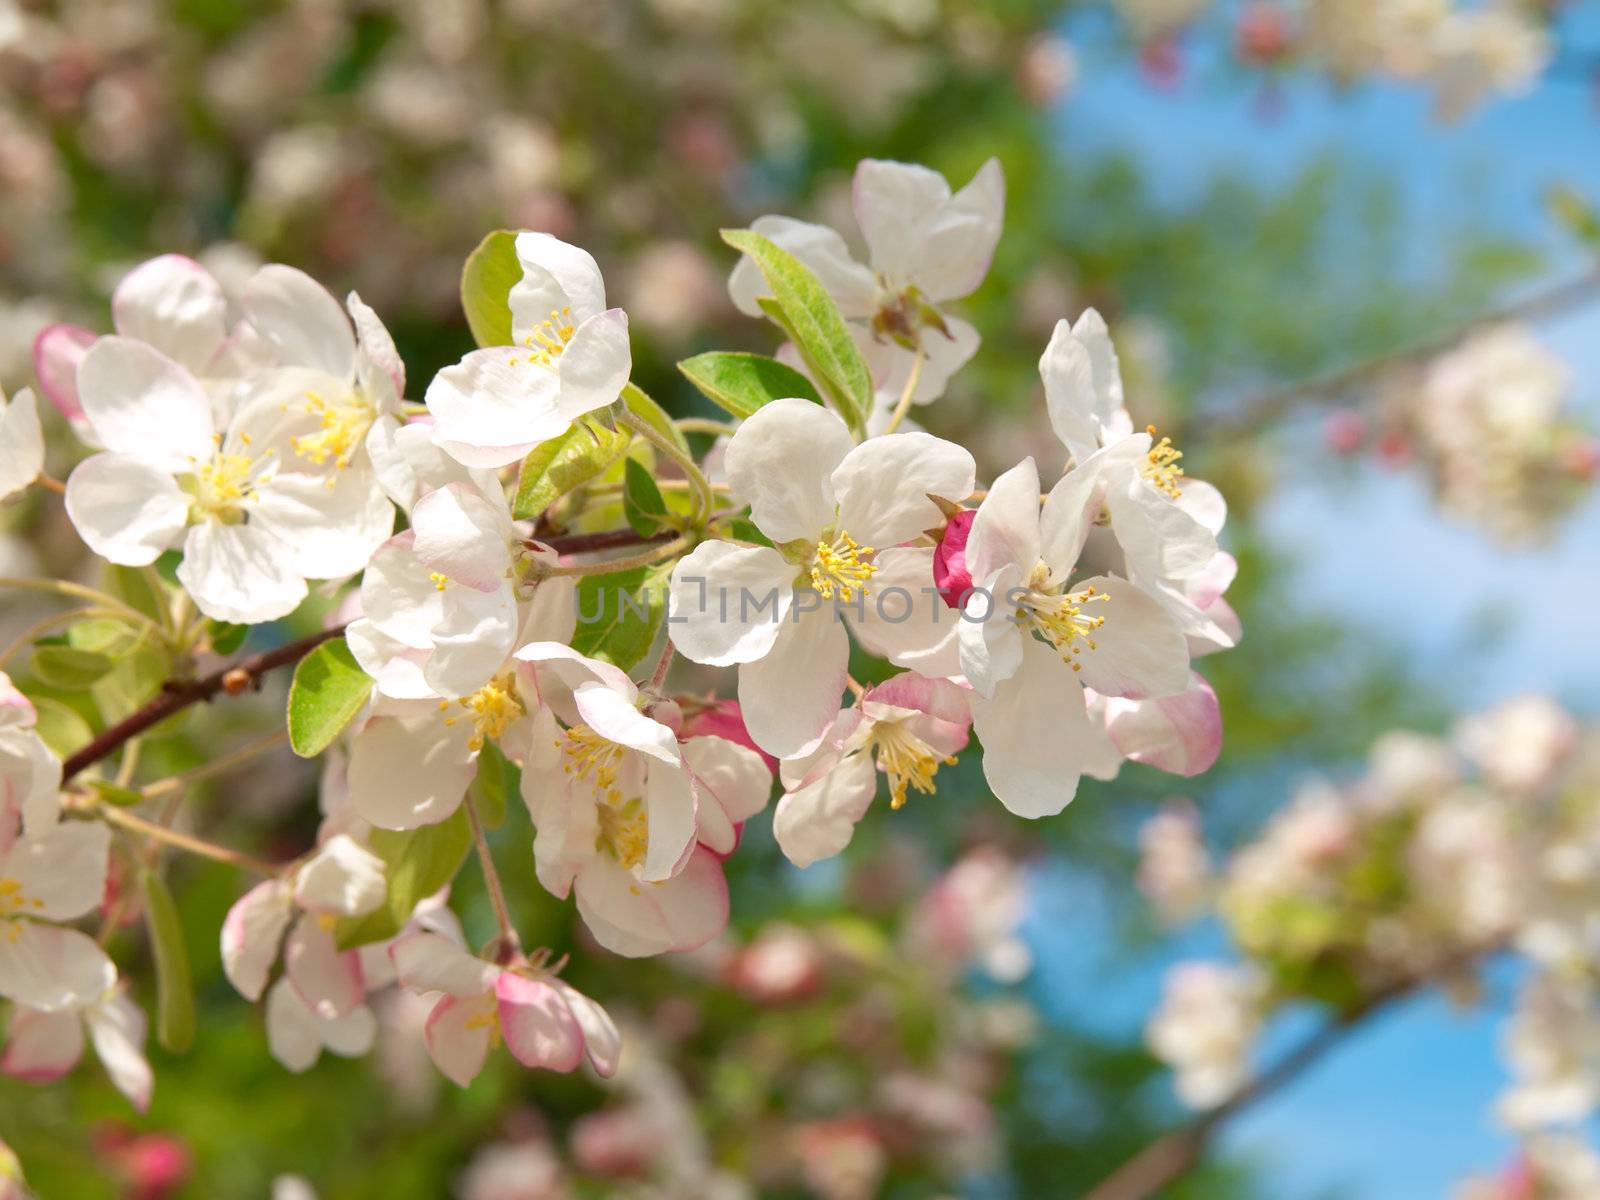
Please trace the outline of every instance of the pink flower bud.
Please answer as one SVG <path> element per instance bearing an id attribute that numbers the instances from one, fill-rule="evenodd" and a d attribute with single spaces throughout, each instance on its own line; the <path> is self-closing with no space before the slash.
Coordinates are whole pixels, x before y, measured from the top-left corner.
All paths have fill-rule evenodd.
<path id="1" fill-rule="evenodd" d="M 1361 450 L 1368 436 L 1367 420 L 1358 412 L 1350 409 L 1337 409 L 1327 415 L 1323 422 L 1322 431 L 1324 444 L 1331 452 L 1343 456 L 1353 455 Z"/>
<path id="2" fill-rule="evenodd" d="M 959 511 L 949 519 L 944 534 L 934 552 L 933 572 L 935 584 L 944 603 L 952 609 L 961 610 L 963 595 L 972 588 L 973 582 L 966 563 L 966 546 L 976 514 L 976 509 Z"/>

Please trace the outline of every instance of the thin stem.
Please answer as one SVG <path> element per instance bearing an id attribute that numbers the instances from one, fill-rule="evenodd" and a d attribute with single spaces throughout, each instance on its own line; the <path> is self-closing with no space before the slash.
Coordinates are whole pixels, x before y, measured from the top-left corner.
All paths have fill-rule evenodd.
<path id="1" fill-rule="evenodd" d="M 670 638 L 664 640 L 663 649 L 646 687 L 647 691 L 659 695 L 667 675 L 675 658 L 675 648 Z"/>
<path id="2" fill-rule="evenodd" d="M 99 818 L 119 827 L 176 849 L 270 878 L 280 874 L 280 866 L 166 827 L 141 817 L 125 809 L 110 805 L 99 805 L 92 810 Z"/>
<path id="3" fill-rule="evenodd" d="M 882 433 L 885 435 L 893 433 L 903 421 L 909 410 L 915 392 L 918 386 L 926 354 L 919 340 L 908 377 L 902 392 Z"/>
<path id="4" fill-rule="evenodd" d="M 345 628 L 341 625 L 238 661 L 198 680 L 189 681 L 167 680 L 160 694 L 124 720 L 106 729 L 64 761 L 62 779 L 64 783 L 89 766 L 113 754 L 130 739 L 193 704 L 211 699 L 219 693 L 237 694 L 257 687 L 262 676 L 277 668 L 295 663 L 321 643 L 343 635 Z"/>
<path id="5" fill-rule="evenodd" d="M 39 485 L 49 491 L 59 495 L 64 495 L 66 490 L 64 483 L 45 473 L 41 473 L 35 480 Z"/>
<path id="6" fill-rule="evenodd" d="M 686 533 L 677 536 L 653 549 L 630 555 L 583 564 L 559 565 L 534 564 L 534 574 L 538 577 L 577 576 L 612 573 L 650 565 L 678 556 L 693 547 L 695 537 Z"/>
<path id="7" fill-rule="evenodd" d="M 248 760 L 286 744 L 288 739 L 287 730 L 279 730 L 249 743 L 227 754 L 192 769 L 152 783 L 140 789 L 141 797 L 152 799 L 177 792 L 194 783 L 223 774 Z"/>
<path id="8" fill-rule="evenodd" d="M 690 417 L 676 419 L 675 424 L 684 433 L 698 433 L 721 437 L 731 436 L 737 432 L 737 427 L 729 423 L 712 419 Z"/>
<path id="9" fill-rule="evenodd" d="M 512 921 L 501 881 L 490 850 L 475 802 L 469 794 L 463 801 L 487 891 L 497 920 L 501 949 L 515 952 L 520 946 L 520 941 Z"/>
<path id="10" fill-rule="evenodd" d="M 11 577 L 0 577 L 0 587 L 41 592 L 85 600 L 100 608 L 112 610 L 134 623 L 155 628 L 155 623 L 149 617 L 105 592 L 66 580 L 38 579 L 28 579 Z"/>
<path id="11" fill-rule="evenodd" d="M 713 497 L 710 485 L 701 469 L 692 457 L 653 427 L 630 412 L 625 411 L 618 417 L 618 423 L 648 441 L 660 452 L 666 455 L 680 467 L 689 481 L 695 500 L 695 513 L 693 524 L 697 527 L 703 526 L 713 507 Z"/>
<path id="12" fill-rule="evenodd" d="M 1592 267 L 1580 275 L 1490 310 L 1443 334 L 1401 349 L 1375 355 L 1290 385 L 1264 390 L 1206 421 L 1207 436 L 1224 436 L 1253 431 L 1280 417 L 1302 401 L 1328 402 L 1399 367 L 1425 361 L 1443 353 L 1484 327 L 1507 321 L 1526 321 L 1555 315 L 1594 299 L 1600 292 L 1600 267 Z"/>
<path id="13" fill-rule="evenodd" d="M 127 788 L 131 782 L 137 769 L 143 743 L 139 737 L 129 738 L 124 746 L 114 782 L 118 787 Z"/>
<path id="14" fill-rule="evenodd" d="M 669 532 L 641 535 L 630 529 L 616 529 L 583 534 L 537 537 L 525 544 L 531 549 L 537 546 L 544 546 L 566 555 L 596 552 L 604 550 L 662 543 L 671 539 L 673 535 Z"/>

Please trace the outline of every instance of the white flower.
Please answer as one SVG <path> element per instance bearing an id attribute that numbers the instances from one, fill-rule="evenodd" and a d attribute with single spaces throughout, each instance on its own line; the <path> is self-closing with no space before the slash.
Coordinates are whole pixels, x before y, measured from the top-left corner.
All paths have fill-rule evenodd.
<path id="1" fill-rule="evenodd" d="M 110 836 L 107 826 L 92 822 L 69 822 L 29 831 L 0 854 L 0 995 L 24 1007 L 50 1012 L 97 1004 L 117 981 L 116 968 L 94 940 L 78 930 L 51 923 L 72 920 L 99 908 L 105 892 Z"/>
<path id="2" fill-rule="evenodd" d="M 299 1074 L 311 1068 L 325 1049 L 343 1057 L 361 1057 L 371 1050 L 377 1031 L 376 1017 L 368 1006 L 359 1002 L 341 1015 L 329 1016 L 320 1014 L 307 1004 L 287 977 L 279 980 L 267 995 L 265 1014 L 269 1051 L 287 1070 Z"/>
<path id="3" fill-rule="evenodd" d="M 840 713 L 816 752 L 781 763 L 785 792 L 774 813 L 774 833 L 784 854 L 800 868 L 842 852 L 877 793 L 879 771 L 889 777 L 892 808 L 902 807 L 911 788 L 930 795 L 935 791 L 934 777 L 940 765 L 954 762 L 954 757 L 967 743 L 971 720 L 965 690 L 950 682 L 904 673 L 866 691 L 857 706 Z"/>
<path id="4" fill-rule="evenodd" d="M 1199 915 L 1210 895 L 1213 882 L 1211 863 L 1201 833 L 1198 812 L 1190 801 L 1185 800 L 1167 804 L 1140 829 L 1141 858 L 1137 878 L 1140 889 L 1164 921 L 1177 922 Z"/>
<path id="5" fill-rule="evenodd" d="M 1534 793 L 1548 782 L 1578 741 L 1578 728 L 1574 718 L 1548 697 L 1527 694 L 1508 700 L 1491 710 L 1463 719 L 1457 727 L 1455 740 L 1465 754 L 1476 763 L 1492 783 L 1517 793 Z"/>
<path id="6" fill-rule="evenodd" d="M 1260 1031 L 1262 984 L 1250 971 L 1199 961 L 1180 963 L 1167 974 L 1162 1004 L 1145 1030 L 1150 1048 L 1176 1071 L 1175 1088 L 1184 1103 L 1196 1109 L 1211 1108 L 1232 1096 L 1248 1079 L 1250 1050 Z"/>
<path id="7" fill-rule="evenodd" d="M 510 291 L 513 345 L 475 350 L 454 366 L 442 370 L 429 385 L 424 399 L 435 419 L 437 441 L 448 453 L 467 466 L 498 467 L 522 459 L 535 445 L 564 433 L 575 418 L 616 401 L 632 370 L 627 317 L 620 308 L 606 309 L 604 285 L 598 266 L 587 252 L 544 233 L 523 232 L 515 241 L 524 276 Z"/>
<path id="8" fill-rule="evenodd" d="M 199 382 L 182 366 L 141 342 L 108 335 L 88 352 L 79 371 L 80 401 L 105 451 L 80 463 L 67 482 L 67 513 L 92 550 L 113 562 L 132 566 L 147 565 L 166 549 L 182 548 L 178 577 L 206 615 L 230 622 L 255 623 L 286 615 L 306 596 L 306 578 L 337 578 L 360 570 L 393 527 L 393 508 L 366 473 L 325 473 L 296 462 L 295 444 L 306 428 L 306 415 L 290 413 L 270 394 L 245 403 L 223 434 L 217 431 L 210 402 Z"/>
<path id="9" fill-rule="evenodd" d="M 525 963 L 503 968 L 472 956 L 454 940 L 434 933 L 420 932 L 398 939 L 389 950 L 400 985 L 418 992 L 440 995 L 424 1027 L 427 1050 L 442 1073 L 463 1088 L 469 1085 L 481 1070 L 491 1047 L 502 1041 L 514 1057 L 525 1066 L 569 1073 L 586 1058 L 603 1078 L 616 1073 L 621 1039 L 615 1025 L 602 1007 L 549 972 Z"/>
<path id="10" fill-rule="evenodd" d="M 31 390 L 24 388 L 8 401 L 0 390 L 0 501 L 25 490 L 44 470 L 44 445 L 35 396 Z"/>
<path id="11" fill-rule="evenodd" d="M 933 674 L 952 673 L 927 665 L 941 647 L 953 648 L 954 619 L 932 595 L 932 548 L 901 546 L 944 520 L 929 495 L 959 500 L 973 491 L 975 464 L 965 449 L 920 432 L 874 438 L 856 447 L 839 417 L 802 399 L 778 399 L 744 422 L 727 447 L 725 462 L 731 493 L 751 506 L 752 521 L 779 549 L 707 541 L 678 563 L 672 575 L 670 637 L 687 659 L 711 665 L 739 665 L 739 697 L 746 726 L 758 745 L 781 758 L 813 749 L 839 711 L 849 644 L 839 615 L 842 610 L 865 645 L 894 662 Z"/>
<path id="12" fill-rule="evenodd" d="M 54 827 L 60 811 L 59 792 L 61 769 L 59 762 L 32 728 L 34 717 L 32 705 L 18 692 L 11 688 L 9 679 L 0 672 L 0 693 L 20 698 L 22 705 L 0 696 L 0 854 L 10 849 L 20 829 L 32 834 L 42 834 Z"/>
<path id="13" fill-rule="evenodd" d="M 772 777 L 758 753 L 716 736 L 679 740 L 675 730 L 642 711 L 643 696 L 622 671 L 555 643 L 537 643 L 518 650 L 517 657 L 534 665 L 540 701 L 522 777 L 522 794 L 536 829 L 535 863 L 540 882 L 555 896 L 575 895 L 579 913 L 599 942 L 618 954 L 638 956 L 699 947 L 723 930 L 728 915 L 728 895 L 718 856 L 733 851 L 737 826 L 765 806 Z"/>
<path id="14" fill-rule="evenodd" d="M 253 398 L 270 397 L 288 410 L 305 415 L 311 429 L 292 438 L 292 451 L 303 467 L 339 471 L 371 471 L 371 460 L 366 452 L 373 438 L 389 438 L 398 426 L 405 388 L 405 370 L 391 337 L 376 314 L 353 291 L 347 299 L 348 317 L 331 294 L 301 271 L 278 263 L 261 267 L 243 286 L 239 301 L 256 333 L 275 351 L 280 367 L 260 373 L 249 389 Z"/>
<path id="15" fill-rule="evenodd" d="M 1175 695 L 1189 687 L 1188 652 L 1181 628 L 1160 602 L 1129 581 L 1109 576 L 1074 579 L 1079 551 L 1099 508 L 1096 476 L 1083 477 L 1081 467 L 1064 476 L 1040 507 L 1037 471 L 1030 458 L 997 479 L 977 511 L 966 548 L 966 562 L 973 584 L 959 628 L 961 669 L 976 690 L 972 702 L 975 728 L 985 747 L 984 771 L 992 789 L 1010 811 L 1030 818 L 1057 813 L 1073 798 L 1079 775 L 1102 768 L 1108 748 L 1105 732 L 1088 714 L 1085 685 L 1101 695 L 1146 699 Z"/>
<path id="16" fill-rule="evenodd" d="M 1005 182 L 998 161 L 989 159 L 966 186 L 953 194 L 945 177 L 923 166 L 866 158 L 857 166 L 852 194 L 855 214 L 868 250 L 868 264 L 855 260 L 841 235 L 829 227 L 779 216 L 759 217 L 751 227 L 803 261 L 836 300 L 844 317 L 869 321 L 874 332 L 915 342 L 924 324 L 948 320 L 924 309 L 966 296 L 976 289 L 986 274 L 1002 228 Z M 729 280 L 730 295 L 742 312 L 762 316 L 757 300 L 768 292 L 757 265 L 742 258 Z M 976 340 L 967 326 L 958 340 Z"/>
<path id="17" fill-rule="evenodd" d="M 12 1016 L 0 1067 L 0 1071 L 31 1083 L 48 1083 L 59 1079 L 75 1068 L 84 1050 L 85 1034 L 115 1087 L 142 1113 L 148 1109 L 153 1085 L 152 1072 L 143 1050 L 149 1023 L 143 1011 L 121 990 L 115 990 L 90 1004 L 51 1011 L 19 1008 Z"/>
<path id="18" fill-rule="evenodd" d="M 1563 981 L 1542 972 L 1524 984 L 1504 1040 L 1504 1053 L 1516 1081 L 1499 1100 L 1499 1117 L 1514 1130 L 1531 1131 L 1557 1126 L 1572 1126 L 1587 1120 L 1600 1106 L 1600 1011 L 1593 991 L 1583 982 Z"/>

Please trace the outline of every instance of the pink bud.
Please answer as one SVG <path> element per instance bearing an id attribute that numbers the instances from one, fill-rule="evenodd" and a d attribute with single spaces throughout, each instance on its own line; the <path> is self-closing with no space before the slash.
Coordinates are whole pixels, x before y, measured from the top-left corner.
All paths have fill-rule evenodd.
<path id="1" fill-rule="evenodd" d="M 748 998 L 760 1004 L 777 1005 L 804 999 L 815 994 L 820 988 L 823 981 L 821 956 L 812 938 L 800 929 L 785 925 L 769 927 L 735 956 L 728 968 L 729 982 Z"/>
<path id="2" fill-rule="evenodd" d="M 1600 475 L 1600 438 L 1580 437 L 1562 448 L 1561 457 L 1562 464 L 1569 473 L 1580 480 L 1591 481 Z"/>
<path id="3" fill-rule="evenodd" d="M 933 571 L 935 584 L 944 603 L 952 609 L 961 610 L 964 596 L 974 585 L 966 563 L 966 546 L 977 510 L 961 510 L 949 519 L 944 534 L 934 552 Z"/>
<path id="4" fill-rule="evenodd" d="M 1353 409 L 1337 409 L 1326 415 L 1322 428 L 1323 440 L 1329 450 L 1340 455 L 1351 455 L 1360 451 L 1368 435 L 1367 422 L 1363 415 Z"/>
<path id="5" fill-rule="evenodd" d="M 1252 3 L 1240 14 L 1235 29 L 1236 54 L 1246 62 L 1258 65 L 1269 65 L 1281 59 L 1289 49 L 1290 41 L 1287 19 L 1281 7 L 1275 3 Z"/>
<path id="6" fill-rule="evenodd" d="M 1140 68 L 1147 81 L 1157 88 L 1168 90 L 1175 88 L 1181 83 L 1185 66 L 1182 52 L 1174 40 L 1166 39 L 1143 46 L 1139 59 Z"/>
<path id="7" fill-rule="evenodd" d="M 699 707 L 684 722 L 681 737 L 686 738 L 701 736 L 712 736 L 722 738 L 760 753 L 770 770 L 777 772 L 778 761 L 755 744 L 744 724 L 737 700 L 723 699 Z"/>
<path id="8" fill-rule="evenodd" d="M 570 1134 L 569 1147 L 577 1166 L 585 1172 L 607 1178 L 638 1177 L 648 1175 L 659 1160 L 664 1149 L 662 1130 L 650 1121 L 647 1112 L 637 1108 L 616 1108 L 583 1115 L 575 1123 Z"/>
<path id="9" fill-rule="evenodd" d="M 32 350 L 33 367 L 42 391 L 63 416 L 76 427 L 87 420 L 78 397 L 76 377 L 78 365 L 99 336 L 91 330 L 71 324 L 53 324 L 42 329 L 34 339 Z"/>
<path id="10" fill-rule="evenodd" d="M 1375 446 L 1378 459 L 1386 466 L 1395 467 L 1405 466 L 1410 461 L 1412 452 L 1410 442 L 1402 430 L 1392 429 L 1384 432 L 1378 439 Z"/>

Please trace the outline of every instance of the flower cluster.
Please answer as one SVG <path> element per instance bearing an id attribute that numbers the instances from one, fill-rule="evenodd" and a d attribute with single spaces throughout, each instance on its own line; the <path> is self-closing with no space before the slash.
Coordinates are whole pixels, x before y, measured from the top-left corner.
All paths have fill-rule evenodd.
<path id="1" fill-rule="evenodd" d="M 1218 545 L 1226 505 L 1156 430 L 1134 428 L 1108 327 L 1093 310 L 1057 327 L 1039 363 L 1057 450 L 1047 491 L 1031 457 L 980 490 L 969 451 L 905 423 L 977 349 L 977 334 L 949 307 L 980 284 L 1000 233 L 1004 180 L 992 161 L 959 191 L 922 166 L 868 160 L 857 170 L 855 198 L 866 263 L 832 229 L 772 216 L 724 237 L 744 254 L 728 284 L 739 307 L 770 316 L 789 340 L 779 358 L 708 352 L 681 369 L 733 422 L 676 421 L 633 383 L 629 323 L 589 253 L 543 232 L 493 233 L 466 264 L 462 296 L 479 345 L 409 399 L 406 370 L 379 316 L 352 292 L 344 305 L 299 270 L 267 264 L 230 289 L 194 260 L 169 255 L 138 266 L 115 290 L 111 333 L 53 324 L 35 338 L 39 388 L 88 449 L 61 486 L 47 476 L 34 398 L 21 393 L 5 407 L 8 480 L 53 484 L 86 546 L 110 564 L 110 591 L 49 579 L 30 585 L 87 602 L 36 630 L 29 688 L 88 689 L 102 719 L 34 731 L 34 702 L 8 687 L 0 861 L 0 993 L 16 1002 L 3 1068 L 26 1079 L 60 1076 L 80 1055 L 85 1030 L 113 1077 L 140 1105 L 149 1097 L 143 1023 L 104 948 L 123 913 L 108 901 L 102 942 L 69 925 L 136 878 L 161 973 L 162 1041 L 172 1050 L 186 1041 L 170 958 L 174 922 L 157 855 L 167 845 L 260 873 L 221 928 L 221 965 L 240 995 L 263 1003 L 269 1049 L 291 1071 L 370 1050 L 397 993 L 427 1007 L 421 1038 L 442 1075 L 466 1087 L 498 1046 L 531 1068 L 617 1070 L 620 1033 L 603 1008 L 564 981 L 565 956 L 523 946 L 486 837 L 518 794 L 534 832 L 532 874 L 552 898 L 571 898 L 594 944 L 634 959 L 712 945 L 730 919 L 724 863 L 778 785 L 776 843 L 798 867 L 841 853 L 885 783 L 891 810 L 927 794 L 977 733 L 989 787 L 1012 813 L 1035 818 L 1062 811 L 1084 774 L 1107 780 L 1128 759 L 1187 776 L 1208 768 L 1221 742 L 1217 699 L 1190 659 L 1234 645 L 1239 623 L 1223 598 L 1236 564 Z M 286 733 L 297 754 L 326 757 L 316 842 L 289 862 L 264 862 L 175 828 L 184 780 L 144 781 L 130 739 L 189 700 L 247 691 L 271 665 L 296 663 Z M 1013 871 L 979 856 L 952 873 L 916 926 L 927 962 L 979 960 L 1008 978 L 1027 968 Z M 197 682 L 199 661 L 313 605 L 325 612 L 323 631 Z M 498 932 L 475 950 L 446 902 L 468 848 L 475 845 Z M 748 987 L 803 990 L 773 938 L 741 957 Z M 669 685 L 677 658 L 737 672 L 737 702 Z M 870 685 L 851 676 L 852 646 L 876 665 Z M 908 1078 L 893 1104 L 932 1104 Z M 686 433 L 716 439 L 697 457 Z"/>
<path id="2" fill-rule="evenodd" d="M 1325 438 L 1338 453 L 1354 454 L 1370 446 L 1381 462 L 1401 465 L 1414 463 L 1426 473 L 1441 508 L 1453 517 L 1479 527 L 1509 545 L 1548 538 L 1558 522 L 1578 508 L 1589 495 L 1600 470 L 1600 439 L 1577 422 L 1571 409 L 1572 378 L 1566 365 L 1520 324 L 1489 325 L 1421 366 L 1396 368 L 1381 381 L 1376 415 L 1370 421 L 1349 410 L 1330 415 Z"/>
<path id="3" fill-rule="evenodd" d="M 1169 71 L 1174 38 L 1214 10 L 1231 22 L 1236 55 L 1243 62 L 1263 68 L 1295 63 L 1313 66 L 1342 83 L 1381 78 L 1420 84 L 1433 92 L 1436 116 L 1445 121 L 1455 121 L 1494 95 L 1519 95 L 1531 87 L 1552 59 L 1551 39 L 1535 9 L 1506 0 L 1479 4 L 1448 0 L 1252 0 L 1242 5 L 1211 5 L 1205 0 L 1113 0 L 1131 35 L 1145 47 L 1150 66 Z"/>
<path id="4" fill-rule="evenodd" d="M 1600 823 L 1600 742 L 1551 700 L 1527 695 L 1461 721 L 1447 740 L 1396 731 L 1375 743 L 1366 773 L 1345 785 L 1311 782 L 1211 879 L 1190 809 L 1162 813 L 1147 834 L 1142 884 L 1166 912 L 1202 889 L 1228 928 L 1243 960 L 1236 966 L 1204 961 L 1179 964 L 1168 977 L 1166 1000 L 1147 1031 L 1152 1049 L 1176 1070 L 1179 1095 L 1198 1108 L 1228 1100 L 1249 1078 L 1253 1041 L 1271 1013 L 1293 1002 L 1316 1001 L 1344 1021 L 1423 986 L 1438 985 L 1463 1005 L 1478 1001 L 1477 967 L 1494 954 L 1515 953 L 1528 967 L 1503 1046 L 1512 1081 L 1499 1102 L 1499 1117 L 1528 1140 L 1525 1175 L 1550 1181 L 1548 1195 L 1580 1195 L 1557 1181 L 1581 1176 L 1595 1152 L 1570 1138 L 1600 1107 L 1600 1059 L 1596 1055 L 1600 986 L 1595 934 L 1600 865 L 1594 850 Z"/>

